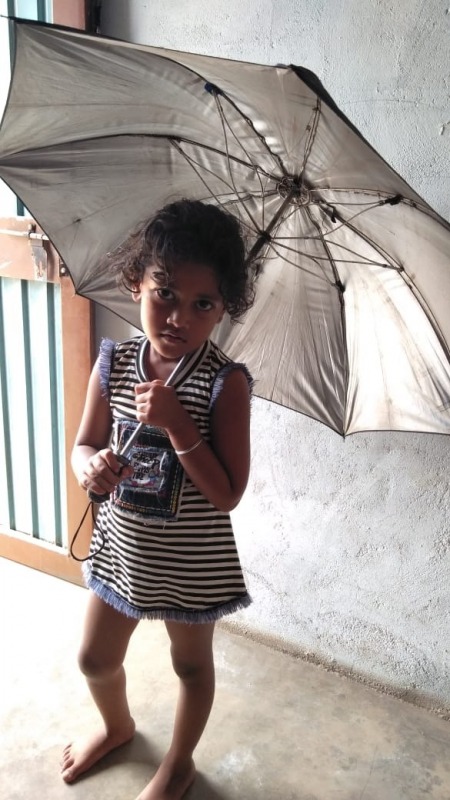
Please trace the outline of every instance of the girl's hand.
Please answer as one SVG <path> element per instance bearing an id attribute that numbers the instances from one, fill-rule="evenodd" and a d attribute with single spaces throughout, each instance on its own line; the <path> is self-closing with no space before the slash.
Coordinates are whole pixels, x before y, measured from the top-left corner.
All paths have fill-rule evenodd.
<path id="1" fill-rule="evenodd" d="M 86 460 L 79 482 L 81 487 L 87 491 L 89 490 L 99 494 L 110 494 L 121 481 L 133 474 L 133 468 L 130 466 L 125 466 L 120 463 L 112 450 L 107 447 L 95 453 Z"/>
<path id="2" fill-rule="evenodd" d="M 135 386 L 136 405 L 136 417 L 139 422 L 169 430 L 174 428 L 180 423 L 180 418 L 186 413 L 183 408 L 178 399 L 175 389 L 170 386 L 166 386 L 162 380 L 155 380 L 151 382 L 139 384 Z"/>

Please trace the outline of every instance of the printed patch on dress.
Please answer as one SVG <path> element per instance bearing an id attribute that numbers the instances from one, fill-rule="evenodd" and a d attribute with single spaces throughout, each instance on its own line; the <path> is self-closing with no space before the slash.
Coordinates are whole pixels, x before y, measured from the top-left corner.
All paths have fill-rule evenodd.
<path id="1" fill-rule="evenodd" d="M 143 523 L 154 521 L 173 520 L 177 519 L 184 476 L 184 471 L 168 437 L 159 429 L 144 426 L 127 455 L 134 470 L 133 475 L 120 483 L 112 495 L 112 503 L 124 514 Z M 115 450 L 120 453 L 137 427 L 137 422 L 126 420 L 116 420 L 115 425 Z"/>

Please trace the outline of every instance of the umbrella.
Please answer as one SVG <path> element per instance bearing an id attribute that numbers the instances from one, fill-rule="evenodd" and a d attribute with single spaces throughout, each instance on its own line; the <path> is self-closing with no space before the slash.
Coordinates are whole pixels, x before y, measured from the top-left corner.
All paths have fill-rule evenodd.
<path id="1" fill-rule="evenodd" d="M 343 435 L 362 430 L 402 430 L 450 433 L 450 226 L 375 152 L 338 108 L 312 72 L 297 66 L 263 66 L 127 43 L 52 26 L 15 21 L 16 49 L 10 93 L 0 132 L 0 175 L 15 191 L 51 239 L 68 268 L 77 292 L 102 304 L 138 327 L 137 308 L 98 267 L 103 255 L 118 245 L 129 231 L 167 202 L 185 196 L 218 204 L 239 218 L 248 238 L 250 257 L 259 261 L 256 302 L 241 324 L 221 323 L 216 339 L 232 358 L 245 361 L 254 375 L 257 395 L 313 417 Z"/>

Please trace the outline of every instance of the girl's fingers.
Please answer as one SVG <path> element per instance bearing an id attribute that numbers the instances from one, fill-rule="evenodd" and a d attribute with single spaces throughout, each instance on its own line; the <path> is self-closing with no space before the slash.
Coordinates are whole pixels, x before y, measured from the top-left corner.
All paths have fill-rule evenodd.
<path id="1" fill-rule="evenodd" d="M 119 462 L 115 454 L 109 449 L 98 451 L 88 462 L 79 485 L 86 491 L 92 491 L 98 494 L 111 494 L 119 483 L 126 478 L 130 477 L 134 471 L 131 465 L 124 465 Z"/>
<path id="2" fill-rule="evenodd" d="M 159 379 L 155 379 L 154 381 L 138 384 L 135 385 L 135 393 L 138 395 L 146 392 L 151 389 L 152 386 L 164 386 L 165 382 Z"/>
<path id="3" fill-rule="evenodd" d="M 101 460 L 106 466 L 113 475 L 119 475 L 121 470 L 123 466 L 118 460 L 115 454 L 112 450 L 108 449 L 108 450 L 101 451 L 96 456 L 100 456 Z M 112 477 L 109 473 L 107 477 Z"/>
<path id="4" fill-rule="evenodd" d="M 117 460 L 116 455 L 110 450 L 106 450 L 98 453 L 91 459 L 86 468 L 85 473 L 90 483 L 89 488 L 95 489 L 95 487 L 99 487 L 104 492 L 110 493 L 117 485 L 126 476 L 123 472 L 124 469 L 130 470 L 129 466 L 125 467 Z"/>

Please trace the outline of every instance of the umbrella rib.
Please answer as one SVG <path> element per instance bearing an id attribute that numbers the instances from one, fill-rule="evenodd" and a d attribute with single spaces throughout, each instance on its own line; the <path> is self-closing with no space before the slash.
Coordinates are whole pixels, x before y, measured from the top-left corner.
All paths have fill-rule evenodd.
<path id="1" fill-rule="evenodd" d="M 391 268 L 402 271 L 403 266 L 397 262 L 379 245 L 374 242 L 369 236 L 362 231 L 351 225 L 352 220 L 369 210 L 367 208 L 352 217 L 346 221 L 336 209 L 325 202 L 321 204 L 318 200 L 317 204 L 325 213 L 330 213 L 330 206 L 331 208 L 331 221 L 334 222 L 337 216 L 341 224 L 332 230 L 329 235 L 333 235 L 338 230 L 342 227 L 346 227 L 374 248 L 376 252 L 386 260 Z M 373 208 L 380 206 L 387 205 L 386 201 L 382 201 L 370 207 Z M 323 236 L 316 223 L 315 227 L 319 229 L 320 236 Z M 388 267 L 385 263 L 383 266 Z M 402 200 L 401 196 L 397 196 Z"/>
<path id="2" fill-rule="evenodd" d="M 411 207 L 418 210 L 422 213 L 431 218 L 436 222 L 447 230 L 450 230 L 450 224 L 444 219 L 440 217 L 430 208 L 426 204 L 422 204 L 416 201 L 411 200 L 408 198 L 402 198 L 402 202 Z"/>
<path id="3" fill-rule="evenodd" d="M 303 162 L 300 177 L 302 179 L 305 168 L 313 146 L 316 135 L 321 112 L 321 102 L 319 97 L 317 97 L 317 106 L 312 111 L 312 115 L 311 120 L 306 127 L 309 132 L 308 140 L 305 145 L 305 149 Z"/>
<path id="4" fill-rule="evenodd" d="M 171 142 L 175 141 L 179 142 L 183 142 L 217 154 L 241 166 L 243 166 L 249 169 L 256 169 L 252 162 L 249 163 L 243 159 L 233 155 L 224 152 L 218 148 L 184 137 L 172 136 L 168 134 L 149 134 L 149 138 L 166 138 Z M 272 174 L 260 166 L 258 166 L 257 169 L 259 173 L 270 179 L 278 181 L 280 178 L 275 178 Z"/>
<path id="5" fill-rule="evenodd" d="M 179 145 L 178 140 L 173 140 L 171 143 L 186 160 L 210 194 L 215 199 L 218 204 L 223 207 L 224 204 L 221 202 L 220 197 L 213 192 L 202 175 L 200 174 L 200 170 L 195 167 L 199 166 L 192 158 L 187 155 Z M 242 198 L 240 198 L 237 191 L 233 185 L 230 186 L 224 179 L 220 178 L 234 193 L 237 197 L 242 207 L 246 210 L 251 221 L 255 228 L 250 228 L 253 233 L 258 231 L 258 227 L 245 205 Z M 241 220 L 242 224 L 247 227 L 251 227 L 246 222 Z M 214 175 L 211 170 L 206 170 L 209 172 Z"/>
<path id="6" fill-rule="evenodd" d="M 347 206 L 370 207 L 369 210 L 383 204 L 383 202 L 378 203 L 370 202 L 363 203 L 363 202 L 337 201 L 329 201 L 323 200 L 323 204 L 329 208 L 333 209 L 335 205 L 339 206 L 340 205 Z M 323 191 L 321 190 L 311 190 L 311 192 L 318 191 Z M 315 201 L 319 204 L 321 204 L 320 201 Z M 365 207 L 363 210 L 367 210 Z"/>
<path id="7" fill-rule="evenodd" d="M 239 202 L 245 209 L 244 198 L 238 196 L 236 189 L 233 194 L 237 195 L 237 200 L 231 200 L 227 203 L 222 202 L 219 195 L 213 192 L 211 188 L 201 174 L 199 169 L 196 169 L 196 165 L 203 169 L 207 169 L 202 167 L 184 152 L 177 141 L 173 141 L 172 144 L 188 162 L 208 191 L 211 198 L 211 195 L 222 208 L 234 202 Z M 248 225 L 248 223 L 241 219 L 241 224 L 250 229 L 252 233 L 258 232 L 259 229 L 256 223 L 250 214 L 248 214 L 254 226 L 253 228 Z M 253 195 L 249 194 L 245 199 L 252 199 Z M 224 179 L 220 179 L 230 188 L 234 188 L 228 185 Z M 206 170 L 213 175 L 215 174 L 210 170 Z"/>
<path id="8" fill-rule="evenodd" d="M 402 203 L 416 209 L 430 217 L 436 222 L 447 229 L 449 229 L 449 223 L 439 215 L 423 201 L 419 198 L 413 200 L 407 197 L 400 195 L 396 195 Z M 364 194 L 371 195 L 375 195 L 379 197 L 384 196 L 386 200 L 393 199 L 392 193 L 380 190 L 372 190 L 368 188 L 354 187 L 320 187 L 322 188 L 312 189 L 309 191 L 322 193 L 329 191 L 335 193 L 343 192 L 348 193 L 358 192 Z M 364 205 L 361 203 L 357 203 L 333 201 L 333 205 Z M 325 199 L 323 203 L 329 203 Z"/>
<path id="9" fill-rule="evenodd" d="M 284 165 L 282 160 L 278 154 L 274 153 L 268 144 L 266 138 L 260 133 L 256 129 L 253 122 L 225 92 L 218 87 L 212 84 L 207 84 L 208 90 L 215 96 L 220 95 L 224 97 L 228 102 L 249 126 L 262 143 L 269 154 L 277 163 L 283 175 L 288 177 L 288 173 Z"/>
<path id="10" fill-rule="evenodd" d="M 216 154 L 237 164 L 253 170 L 257 169 L 259 173 L 267 178 L 278 182 L 279 179 L 263 168 L 259 166 L 256 169 L 252 162 L 249 163 L 235 155 L 227 154 L 218 148 L 198 141 L 181 136 L 174 136 L 169 133 L 160 134 L 150 133 L 128 133 L 124 134 L 116 134 L 88 137 L 82 140 L 68 139 L 63 142 L 43 145 L 30 152 L 37 156 L 43 154 L 48 150 L 53 154 L 55 147 L 61 147 L 80 146 L 80 141 L 85 142 L 104 141 L 110 139 L 133 137 L 145 139 L 159 139 L 166 140 L 172 144 L 175 142 L 182 142 Z M 14 153 L 10 153 L 9 156 L 17 155 Z"/>
<path id="11" fill-rule="evenodd" d="M 223 107 L 216 92 L 215 98 L 222 125 L 224 140 L 226 144 L 227 152 L 227 158 L 229 158 L 228 141 L 226 129 L 228 129 L 240 148 L 242 149 L 253 168 L 259 182 L 261 190 L 262 207 L 261 210 L 261 225 L 263 232 L 265 229 L 265 198 L 276 194 L 274 190 L 267 192 L 264 188 L 261 176 L 264 175 L 268 177 L 267 172 L 262 169 L 254 160 L 234 131 L 226 115 Z M 270 150 L 265 139 L 255 131 L 260 139 L 269 150 L 272 156 L 275 156 Z M 280 159 L 277 157 L 280 168 L 283 172 L 284 176 L 287 177 L 287 173 Z M 244 117 L 251 125 L 253 130 L 255 130 L 252 122 L 248 118 Z M 252 219 L 253 223 L 257 229 L 256 222 Z M 236 189 L 236 194 L 239 196 Z"/>
<path id="12" fill-rule="evenodd" d="M 343 367 L 344 373 L 344 391 L 343 406 L 344 412 L 343 421 L 345 426 L 347 411 L 349 375 L 349 365 L 347 339 L 345 311 L 344 286 L 341 280 L 332 255 L 329 250 L 328 245 L 321 232 L 320 227 L 313 217 L 310 209 L 307 206 L 306 212 L 311 222 L 318 231 L 319 237 L 322 241 L 322 245 L 325 251 L 329 256 L 331 268 L 335 277 L 335 285 L 338 290 L 338 294 L 340 306 L 343 343 L 344 363 Z"/>
<path id="13" fill-rule="evenodd" d="M 259 181 L 262 193 L 264 193 L 264 189 L 262 183 L 261 176 L 258 169 L 258 165 L 254 163 L 253 159 L 247 151 L 247 150 L 237 136 L 226 117 L 224 110 L 219 100 L 217 95 L 215 95 L 215 99 L 221 121 L 225 140 L 227 139 L 227 134 L 225 129 L 225 125 L 230 132 L 237 143 L 239 145 L 254 168 Z M 264 208 L 263 213 L 264 215 Z M 264 221 L 263 226 L 264 228 Z"/>
<path id="14" fill-rule="evenodd" d="M 368 243 L 374 250 L 390 264 L 392 268 L 396 269 L 398 272 L 402 272 L 404 268 L 402 264 L 398 263 L 379 245 L 375 242 L 366 234 L 362 231 L 353 226 L 350 221 L 346 222 L 339 216 L 342 221 L 344 226 Z"/>
<path id="15" fill-rule="evenodd" d="M 376 202 L 378 203 L 367 204 L 367 206 L 355 213 L 346 220 L 341 217 L 342 223 L 333 228 L 333 232 L 337 232 L 340 228 L 345 226 L 352 221 L 363 214 L 374 209 L 374 208 L 378 208 L 384 204 L 383 202 Z M 322 203 L 319 201 L 317 201 L 317 205 L 322 208 L 322 210 L 329 214 L 331 211 L 331 218 L 335 223 L 336 213 L 337 213 L 332 204 L 326 203 Z"/>
<path id="16" fill-rule="evenodd" d="M 219 114 L 221 121 L 226 151 L 226 155 L 228 170 L 230 178 L 232 185 L 237 197 L 241 199 L 238 191 L 236 187 L 231 168 L 229 148 L 228 139 L 224 122 L 224 117 L 220 110 L 220 106 L 217 99 L 217 96 L 215 96 L 216 101 L 216 105 L 219 110 Z M 244 202 L 242 202 L 242 206 L 244 210 L 247 214 L 257 231 L 258 227 L 255 220 Z M 250 162 L 253 168 L 253 163 L 250 161 Z"/>
<path id="17" fill-rule="evenodd" d="M 364 260 L 360 262 L 349 261 L 348 263 L 366 263 L 375 266 L 379 266 L 400 271 L 402 270 L 402 266 L 398 264 L 377 262 L 362 256 L 361 254 L 337 242 L 329 241 L 328 244 L 333 245 L 362 258 L 364 258 Z M 279 241 L 286 239 L 291 240 L 304 240 L 321 241 L 319 242 L 327 241 L 326 236 L 328 235 L 332 235 L 341 227 L 345 226 L 346 222 L 337 229 L 334 229 L 327 234 L 323 234 L 318 225 L 314 225 L 320 231 L 320 236 L 316 237 L 279 237 Z M 364 234 L 360 233 L 358 230 L 348 226 L 352 231 L 363 238 L 376 249 L 374 244 L 371 243 L 369 239 L 364 237 Z M 296 212 L 295 207 L 288 216 L 293 216 Z M 347 263 L 345 259 L 336 259 L 336 261 Z M 385 251 L 381 249 L 376 251 L 380 254 Z M 386 261 L 389 261 L 390 257 L 386 253 Z M 283 245 L 288 249 L 289 249 L 287 245 Z"/>
<path id="18" fill-rule="evenodd" d="M 247 262 L 253 260 L 266 243 L 268 249 L 272 249 L 276 256 L 281 259 L 308 274 L 318 277 L 314 272 L 306 269 L 290 259 L 278 252 L 274 244 L 277 239 L 276 235 L 272 237 L 271 232 L 275 227 L 279 228 L 282 223 L 291 214 L 283 215 L 286 208 L 288 208 L 294 194 L 293 189 L 287 196 L 267 227 L 260 235 L 247 256 Z M 329 279 L 324 271 L 321 263 L 317 261 L 313 256 L 305 253 L 304 255 L 316 264 L 316 265 L 323 275 L 323 280 L 329 284 L 334 285 Z M 296 252 L 293 248 L 291 252 Z"/>
<path id="19" fill-rule="evenodd" d="M 388 261 L 389 261 L 392 267 L 400 272 L 404 272 L 404 266 L 393 259 L 380 245 L 375 242 L 366 234 L 343 220 L 343 224 L 348 226 L 348 228 L 359 236 L 372 246 L 376 252 L 383 256 Z M 422 207 L 413 201 L 406 198 L 402 197 L 401 202 L 419 210 L 422 214 L 426 214 L 443 227 L 448 228 L 448 224 L 444 219 L 436 218 L 436 217 L 432 209 L 427 209 L 427 206 Z M 386 205 L 388 204 L 384 201 L 379 205 Z M 352 216 L 349 222 L 355 218 Z"/>
<path id="20" fill-rule="evenodd" d="M 423 296 L 416 286 L 412 282 L 404 267 L 400 265 L 398 271 L 403 280 L 415 297 L 426 315 L 446 357 L 450 365 L 450 350 L 437 321 Z M 339 295 L 341 306 L 341 315 L 344 341 L 345 365 L 345 404 L 344 402 L 345 415 L 347 408 L 347 400 L 348 378 L 349 373 L 348 356 L 346 341 L 346 330 L 344 310 L 345 304 L 343 288 L 343 284 L 338 277 L 336 285 L 339 290 Z M 351 225 L 348 225 L 349 229 L 368 242 L 380 255 L 384 255 L 384 250 L 363 233 L 359 231 Z M 312 217 L 310 210 L 307 208 L 307 212 L 310 217 L 311 221 L 319 231 L 320 236 L 320 229 Z M 330 262 L 334 273 L 338 276 L 338 274 L 330 253 Z M 329 253 L 326 241 L 322 240 L 325 251 Z"/>
<path id="21" fill-rule="evenodd" d="M 202 165 L 196 160 L 183 151 L 179 144 L 178 140 L 174 139 L 169 139 L 170 142 L 175 149 L 181 154 L 204 183 L 207 185 L 205 179 L 201 177 L 200 170 L 202 170 L 212 175 L 219 180 L 224 183 L 231 192 L 235 193 L 235 187 L 230 183 L 223 178 L 217 175 L 210 169 Z M 210 188 L 207 186 L 208 190 Z"/>
<path id="22" fill-rule="evenodd" d="M 397 268 L 393 266 L 367 258 L 339 243 L 329 242 L 324 236 L 323 240 L 318 237 L 310 237 L 278 237 L 277 242 L 279 246 L 291 252 L 295 252 L 318 261 L 329 261 L 328 256 L 311 256 L 306 252 L 283 243 L 284 238 L 289 238 L 289 240 L 326 242 L 328 244 L 343 249 L 362 260 L 333 258 L 336 263 L 357 264 L 369 266 L 376 266 L 401 272 L 402 268 Z"/>
<path id="23" fill-rule="evenodd" d="M 341 216 L 341 224 L 333 228 L 333 233 L 337 231 L 342 227 L 346 226 L 358 217 L 376 208 L 386 205 L 386 201 L 380 201 L 371 205 L 367 204 L 367 206 L 356 213 L 347 220 L 344 220 Z M 319 201 L 316 203 L 324 210 L 329 210 L 331 207 L 332 214 L 336 213 L 332 205 L 327 203 L 322 203 Z"/>
<path id="24" fill-rule="evenodd" d="M 335 261 L 329 249 L 329 246 L 322 233 L 319 225 L 313 217 L 309 208 L 306 206 L 306 212 L 311 222 L 317 230 L 319 235 L 318 236 L 319 241 L 321 242 L 327 256 L 333 272 L 335 279 L 335 284 L 340 291 L 340 296 L 342 293 L 343 285 L 339 275 L 339 273 L 335 265 Z M 340 302 L 343 303 L 343 298 Z"/>
<path id="25" fill-rule="evenodd" d="M 367 187 L 327 187 L 310 188 L 311 193 L 318 193 L 322 195 L 327 192 L 331 192 L 334 194 L 342 193 L 353 194 L 358 193 L 369 196 L 376 196 L 378 200 L 382 197 L 389 199 L 393 198 L 392 192 L 384 191 L 380 189 L 371 189 Z M 358 205 L 366 205 L 365 203 L 357 202 L 348 202 L 342 203 L 333 201 L 333 204 Z M 373 201 L 366 204 L 373 205 Z M 326 204 L 329 201 L 323 200 Z M 402 196 L 396 195 L 400 198 Z"/>
<path id="26" fill-rule="evenodd" d="M 322 274 L 322 278 L 315 272 L 306 268 L 297 262 L 290 259 L 283 254 L 279 252 L 275 246 L 273 240 L 267 245 L 275 254 L 279 258 L 303 272 L 312 276 L 317 279 L 321 279 L 331 286 L 335 285 L 327 276 L 323 268 L 323 264 L 319 261 L 317 261 L 315 257 L 305 253 L 300 253 L 303 255 L 315 264 Z M 292 252 L 297 252 L 299 251 L 292 250 Z"/>
<path id="27" fill-rule="evenodd" d="M 280 246 L 292 252 L 300 252 L 304 255 L 308 256 L 308 254 L 298 250 L 284 243 L 284 241 L 316 241 L 320 242 L 324 241 L 331 246 L 341 249 L 358 257 L 363 260 L 345 259 L 333 259 L 338 263 L 348 263 L 361 264 L 369 266 L 376 266 L 401 272 L 403 268 L 392 264 L 388 264 L 384 262 L 378 262 L 365 256 L 338 242 L 328 241 L 326 237 L 328 235 L 323 233 L 323 238 L 312 236 L 291 237 L 283 236 L 276 238 Z M 314 258 L 324 260 L 328 260 L 327 256 L 323 257 L 315 256 Z"/>

